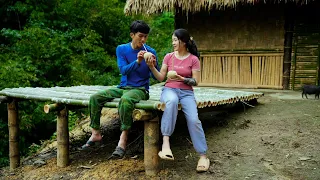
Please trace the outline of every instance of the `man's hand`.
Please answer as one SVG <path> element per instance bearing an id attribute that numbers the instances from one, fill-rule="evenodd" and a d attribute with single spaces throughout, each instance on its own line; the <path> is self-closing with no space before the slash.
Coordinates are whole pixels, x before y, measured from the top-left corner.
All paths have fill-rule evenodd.
<path id="1" fill-rule="evenodd" d="M 145 51 L 139 51 L 137 55 L 137 61 L 139 64 L 143 61 L 144 57 L 143 55 L 145 55 L 143 54 L 147 52 Z"/>

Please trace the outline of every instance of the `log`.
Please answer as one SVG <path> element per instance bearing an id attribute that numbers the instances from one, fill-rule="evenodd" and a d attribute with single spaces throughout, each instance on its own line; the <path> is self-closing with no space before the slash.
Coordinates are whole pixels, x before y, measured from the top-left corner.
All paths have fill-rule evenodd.
<path id="1" fill-rule="evenodd" d="M 140 109 L 135 109 L 132 114 L 132 118 L 136 121 L 142 121 L 149 120 L 156 116 L 156 114 L 155 113 L 151 111 L 147 111 Z"/>
<path id="2" fill-rule="evenodd" d="M 8 103 L 7 107 L 8 113 L 8 119 L 9 139 L 9 152 L 10 166 L 10 170 L 12 170 L 16 168 L 20 165 L 19 146 L 19 128 L 18 109 L 18 104 L 15 99 L 12 102 Z"/>
<path id="3" fill-rule="evenodd" d="M 159 118 L 157 115 L 154 119 L 147 121 L 144 122 L 144 159 L 145 169 L 146 175 L 151 176 L 152 176 L 156 175 L 159 171 L 159 159 L 158 155 L 159 149 Z"/>
<path id="4" fill-rule="evenodd" d="M 58 111 L 57 120 L 57 166 L 60 167 L 66 167 L 69 163 L 69 139 L 68 120 L 68 110 L 66 106 L 65 108 L 60 111 Z"/>

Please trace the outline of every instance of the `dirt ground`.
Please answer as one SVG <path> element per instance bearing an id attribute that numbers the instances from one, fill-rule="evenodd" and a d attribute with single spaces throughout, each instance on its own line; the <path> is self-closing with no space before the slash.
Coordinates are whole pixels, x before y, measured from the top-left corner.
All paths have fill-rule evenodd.
<path id="1" fill-rule="evenodd" d="M 160 160 L 160 171 L 157 177 L 146 177 L 144 170 L 142 147 L 136 148 L 142 145 L 141 131 L 133 132 L 129 142 L 128 153 L 123 160 L 106 160 L 116 145 L 120 132 L 105 133 L 103 145 L 99 148 L 88 152 L 80 152 L 72 148 L 71 153 L 71 165 L 65 168 L 57 168 L 55 154 L 48 155 L 45 165 L 34 163 L 27 163 L 11 173 L 6 167 L 1 170 L 0 179 L 129 179 L 193 179 L 238 180 L 255 179 L 268 180 L 313 180 L 320 179 L 320 100 L 315 100 L 313 95 L 306 99 L 301 99 L 301 92 L 287 91 L 257 90 L 264 93 L 263 97 L 259 98 L 257 103 L 252 107 L 240 105 L 235 107 L 204 113 L 200 113 L 199 117 L 202 122 L 206 136 L 209 149 L 208 156 L 212 162 L 208 172 L 199 174 L 195 170 L 198 158 L 194 150 L 183 118 L 179 118 L 175 131 L 171 139 L 172 150 L 176 161 L 166 161 Z M 79 145 L 74 142 L 73 146 Z"/>

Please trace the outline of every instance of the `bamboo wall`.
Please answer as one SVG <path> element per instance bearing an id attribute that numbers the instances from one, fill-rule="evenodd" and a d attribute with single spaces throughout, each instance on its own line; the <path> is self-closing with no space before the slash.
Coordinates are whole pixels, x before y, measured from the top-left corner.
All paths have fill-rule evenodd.
<path id="1" fill-rule="evenodd" d="M 309 6 L 299 7 L 296 12 L 297 16 L 295 22 L 293 42 L 293 56 L 291 66 L 291 79 L 290 88 L 294 90 L 299 90 L 303 84 L 320 85 L 319 81 L 320 51 L 320 11 L 319 13 L 320 6 L 320 2 L 314 2 L 316 3 Z"/>
<path id="2" fill-rule="evenodd" d="M 283 60 L 283 53 L 269 53 L 267 54 L 207 54 L 201 55 L 201 80 L 198 86 L 215 86 L 232 87 L 255 88 L 267 88 L 282 89 L 282 82 Z"/>
<path id="3" fill-rule="evenodd" d="M 279 6 L 271 5 L 256 5 L 254 6 L 238 6 L 237 8 L 217 10 L 210 12 L 203 12 L 195 14 L 190 14 L 187 16 L 180 15 L 178 14 L 176 18 L 176 26 L 186 28 L 194 38 L 200 51 L 239 51 L 246 50 L 279 51 L 277 52 L 283 51 L 284 39 L 284 8 Z"/>

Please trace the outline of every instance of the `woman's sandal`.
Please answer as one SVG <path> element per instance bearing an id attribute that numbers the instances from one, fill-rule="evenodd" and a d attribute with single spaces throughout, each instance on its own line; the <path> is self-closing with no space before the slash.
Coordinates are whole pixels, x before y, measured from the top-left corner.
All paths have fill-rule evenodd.
<path id="1" fill-rule="evenodd" d="M 163 149 L 163 150 L 158 153 L 158 154 L 161 159 L 168 160 L 174 160 L 174 157 L 171 150 L 169 149 Z"/>
<path id="2" fill-rule="evenodd" d="M 119 146 L 117 146 L 115 150 L 112 154 L 108 159 L 122 159 L 124 156 L 126 151 L 124 150 L 126 149 L 124 149 Z"/>
<path id="3" fill-rule="evenodd" d="M 197 172 L 206 172 L 209 168 L 210 164 L 210 160 L 208 158 L 204 159 L 205 158 L 200 158 L 198 162 L 197 169 L 196 167 Z"/>

